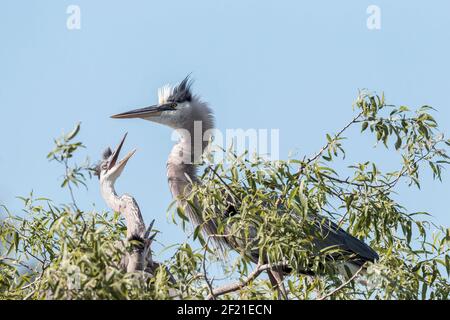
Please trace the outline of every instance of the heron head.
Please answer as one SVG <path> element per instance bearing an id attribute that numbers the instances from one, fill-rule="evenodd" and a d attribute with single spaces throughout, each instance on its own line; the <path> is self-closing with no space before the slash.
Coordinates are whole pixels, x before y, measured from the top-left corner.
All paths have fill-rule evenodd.
<path id="1" fill-rule="evenodd" d="M 119 119 L 139 118 L 165 125 L 174 129 L 185 128 L 191 128 L 195 121 L 207 121 L 212 124 L 212 113 L 207 104 L 201 101 L 198 96 L 192 94 L 191 88 L 192 82 L 188 75 L 181 83 L 174 87 L 166 85 L 158 90 L 158 104 L 153 106 L 136 109 L 114 115 L 110 118 Z"/>
<path id="2" fill-rule="evenodd" d="M 126 138 L 128 134 L 125 134 L 121 141 L 115 150 L 113 152 L 109 147 L 104 151 L 102 159 L 95 169 L 95 173 L 98 177 L 101 183 L 105 181 L 109 181 L 114 182 L 120 176 L 128 161 L 133 156 L 137 149 L 135 149 L 128 153 L 122 160 L 118 161 L 120 153 Z"/>

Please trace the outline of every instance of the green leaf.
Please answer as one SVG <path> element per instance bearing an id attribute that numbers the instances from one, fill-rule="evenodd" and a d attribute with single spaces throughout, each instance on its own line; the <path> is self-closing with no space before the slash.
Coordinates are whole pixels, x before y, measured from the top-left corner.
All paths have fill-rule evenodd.
<path id="1" fill-rule="evenodd" d="M 364 132 L 368 127 L 368 123 L 366 120 L 364 123 L 363 121 L 361 132 Z"/>
<path id="2" fill-rule="evenodd" d="M 80 121 L 70 133 L 66 135 L 65 139 L 67 140 L 65 141 L 69 141 L 71 140 L 79 133 L 81 125 L 81 123 Z"/>
<path id="3" fill-rule="evenodd" d="M 395 144 L 395 149 L 398 150 L 401 148 L 402 144 L 402 140 L 399 135 Z"/>

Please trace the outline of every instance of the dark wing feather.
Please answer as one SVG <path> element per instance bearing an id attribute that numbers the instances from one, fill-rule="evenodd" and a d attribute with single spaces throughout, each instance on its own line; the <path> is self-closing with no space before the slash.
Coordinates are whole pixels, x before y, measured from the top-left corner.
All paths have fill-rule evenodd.
<path id="1" fill-rule="evenodd" d="M 338 255 L 342 256 L 343 255 L 348 257 L 348 261 L 358 266 L 362 266 L 366 261 L 374 262 L 379 259 L 378 255 L 372 248 L 362 241 L 354 237 L 342 229 L 336 224 L 324 217 L 315 215 L 317 216 L 309 216 L 310 221 L 309 222 L 311 227 L 310 232 L 312 236 L 313 247 L 314 253 L 317 253 L 324 249 L 331 248 L 339 249 L 339 253 L 331 254 L 329 258 L 335 258 L 339 259 Z M 234 205 L 229 205 L 223 216 L 229 217 L 239 213 Z M 250 257 L 255 263 L 259 261 L 259 250 L 253 250 L 250 253 Z M 301 271 L 308 274 L 308 270 Z M 233 247 L 232 240 L 229 244 Z M 255 234 L 256 230 L 249 230 L 254 232 Z M 286 272 L 290 272 L 290 270 L 285 270 Z"/>
<path id="2" fill-rule="evenodd" d="M 348 255 L 352 255 L 351 262 L 360 266 L 368 261 L 373 262 L 379 259 L 378 254 L 364 242 L 354 237 L 342 229 L 336 224 L 326 218 L 316 216 L 312 218 L 314 233 L 320 235 L 313 240 L 314 248 L 319 251 L 330 247 L 334 247 L 339 249 Z"/>

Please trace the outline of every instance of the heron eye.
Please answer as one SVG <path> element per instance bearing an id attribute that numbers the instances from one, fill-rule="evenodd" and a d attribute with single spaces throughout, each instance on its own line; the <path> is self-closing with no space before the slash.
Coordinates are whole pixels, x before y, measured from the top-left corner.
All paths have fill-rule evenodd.
<path id="1" fill-rule="evenodd" d="M 174 103 L 170 106 L 174 109 L 176 109 L 177 105 L 177 103 Z"/>

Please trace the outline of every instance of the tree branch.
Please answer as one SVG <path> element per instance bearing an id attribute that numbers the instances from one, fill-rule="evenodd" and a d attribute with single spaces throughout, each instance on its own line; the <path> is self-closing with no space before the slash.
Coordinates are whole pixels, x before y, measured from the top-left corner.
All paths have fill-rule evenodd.
<path id="1" fill-rule="evenodd" d="M 213 280 L 210 281 L 208 277 L 206 265 L 206 256 L 210 239 L 212 239 L 213 238 L 209 237 L 206 244 L 204 249 L 202 265 L 203 269 L 203 276 L 206 282 L 209 289 L 210 295 L 208 296 L 211 296 L 214 301 L 215 299 L 215 298 L 213 286 L 212 282 Z"/>
<path id="2" fill-rule="evenodd" d="M 300 177 L 305 167 L 311 163 L 312 162 L 316 160 L 328 149 L 332 142 L 336 141 L 350 126 L 357 122 L 362 115 L 363 115 L 363 111 L 361 111 L 358 115 L 353 118 L 349 123 L 336 134 L 332 140 L 333 141 L 328 141 L 326 145 L 321 149 L 313 156 L 307 159 L 301 166 L 297 174 Z"/>
<path id="3" fill-rule="evenodd" d="M 212 300 L 217 298 L 218 296 L 237 291 L 242 289 L 259 276 L 263 272 L 267 270 L 272 269 L 278 266 L 279 267 L 285 266 L 286 264 L 273 265 L 271 264 L 264 264 L 258 263 L 255 269 L 244 279 L 240 281 L 229 284 L 224 285 L 213 290 L 212 294 L 207 297 L 207 300 Z"/>
<path id="4" fill-rule="evenodd" d="M 361 272 L 364 268 L 364 265 L 354 273 L 352 277 L 351 277 L 345 282 L 338 287 L 336 289 L 320 298 L 316 299 L 319 300 L 324 300 L 330 297 L 338 292 L 344 288 L 354 280 Z"/>

